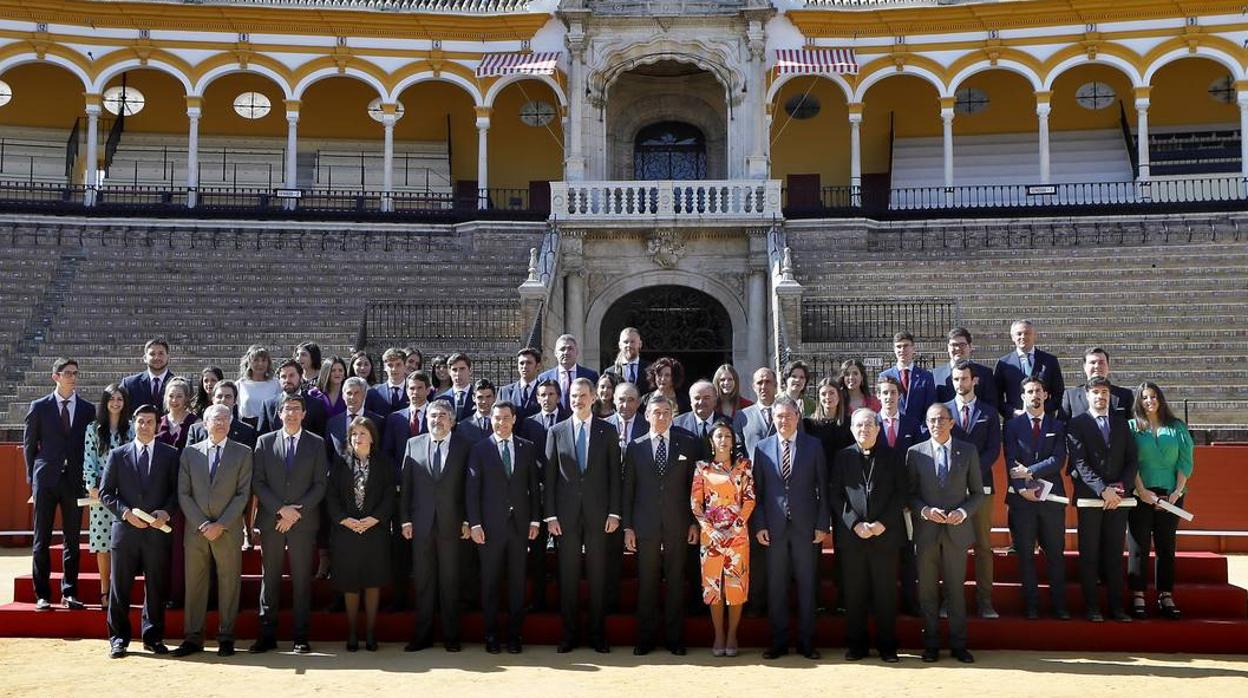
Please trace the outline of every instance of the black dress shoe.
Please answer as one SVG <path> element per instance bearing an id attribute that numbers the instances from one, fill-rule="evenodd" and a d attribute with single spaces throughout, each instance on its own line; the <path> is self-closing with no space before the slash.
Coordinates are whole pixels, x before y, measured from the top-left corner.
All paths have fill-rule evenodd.
<path id="1" fill-rule="evenodd" d="M 775 660 L 788 654 L 788 650 L 785 648 L 770 648 L 763 652 L 762 657 L 767 660 Z"/>
<path id="2" fill-rule="evenodd" d="M 814 661 L 820 660 L 822 656 L 819 650 L 811 648 L 802 654 L 806 659 Z"/>
<path id="3" fill-rule="evenodd" d="M 445 651 L 453 653 L 457 653 L 462 651 L 462 647 L 460 641 L 452 641 L 450 642 L 444 642 L 444 647 Z"/>
<path id="4" fill-rule="evenodd" d="M 1071 620 L 1071 614 L 1067 610 L 1063 609 L 1057 609 L 1052 612 L 1053 618 L 1060 620 L 1066 621 Z"/>
<path id="5" fill-rule="evenodd" d="M 648 655 L 652 651 L 652 647 L 644 645 L 638 645 L 633 648 L 633 655 L 637 656 L 641 656 Z"/>
<path id="6" fill-rule="evenodd" d="M 277 647 L 275 640 L 268 638 L 261 638 L 248 647 L 248 652 L 252 654 L 257 654 L 264 653 Z"/>
<path id="7" fill-rule="evenodd" d="M 610 653 L 610 646 L 605 642 L 596 643 L 593 647 L 594 651 L 600 654 L 606 654 Z"/>
<path id="8" fill-rule="evenodd" d="M 576 643 L 568 641 L 563 641 L 556 647 L 556 652 L 561 654 L 566 653 L 573 651 L 577 647 Z"/>
<path id="9" fill-rule="evenodd" d="M 847 649 L 844 655 L 844 659 L 847 661 L 860 661 L 866 657 L 867 657 L 867 653 L 864 651 L 853 649 Z"/>
<path id="10" fill-rule="evenodd" d="M 378 642 L 374 639 L 369 638 L 365 643 L 365 650 L 369 652 L 374 652 L 378 651 L 379 647 Z"/>
<path id="11" fill-rule="evenodd" d="M 498 640 L 493 638 L 487 638 L 485 642 L 485 648 L 488 653 L 493 654 L 499 654 L 501 651 L 501 646 Z"/>
<path id="12" fill-rule="evenodd" d="M 687 650 L 684 646 L 680 645 L 674 645 L 667 648 L 670 653 L 676 656 L 684 656 L 687 654 Z"/>
<path id="13" fill-rule="evenodd" d="M 431 642 L 423 640 L 412 640 L 405 645 L 404 652 L 415 652 L 425 650 L 432 646 Z"/>
<path id="14" fill-rule="evenodd" d="M 956 649 L 951 651 L 952 656 L 959 662 L 965 664 L 970 664 L 975 662 L 973 655 L 967 649 Z"/>
<path id="15" fill-rule="evenodd" d="M 220 657 L 229 657 L 235 655 L 235 646 L 233 641 L 221 641 L 218 646 L 217 655 Z"/>
<path id="16" fill-rule="evenodd" d="M 184 657 L 204 651 L 202 646 L 183 642 L 169 653 L 174 657 Z"/>
<path id="17" fill-rule="evenodd" d="M 894 652 L 881 652 L 880 656 L 883 662 L 896 664 L 900 662 L 898 655 Z"/>
<path id="18" fill-rule="evenodd" d="M 165 655 L 170 653 L 169 648 L 162 642 L 148 643 L 144 642 L 143 649 L 157 655 Z"/>
<path id="19" fill-rule="evenodd" d="M 127 647 L 125 642 L 121 640 L 114 640 L 110 646 L 109 657 L 112 659 L 124 658 L 127 654 Z"/>
<path id="20" fill-rule="evenodd" d="M 359 644 L 357 640 L 348 640 L 345 644 L 345 648 L 347 652 L 358 652 Z"/>
<path id="21" fill-rule="evenodd" d="M 933 649 L 925 649 L 921 655 L 921 661 L 925 663 L 936 663 L 939 659 L 939 650 Z"/>
<path id="22" fill-rule="evenodd" d="M 1024 612 L 1024 618 L 1027 620 L 1038 620 L 1040 617 L 1038 610 L 1034 608 L 1027 608 Z"/>
<path id="23" fill-rule="evenodd" d="M 83 610 L 86 608 L 85 604 L 80 601 L 75 597 L 71 595 L 72 596 L 66 596 L 62 598 L 62 606 L 70 610 Z"/>
<path id="24" fill-rule="evenodd" d="M 305 641 L 293 642 L 293 652 L 296 654 L 308 654 L 312 653 L 312 649 L 309 643 Z"/>
<path id="25" fill-rule="evenodd" d="M 522 644 L 518 641 L 512 641 L 507 644 L 507 652 L 510 654 L 520 654 L 522 651 Z"/>
<path id="26" fill-rule="evenodd" d="M 1113 620 L 1122 623 L 1128 623 L 1133 622 L 1133 618 L 1129 614 L 1122 610 L 1118 610 L 1111 613 Z"/>
<path id="27" fill-rule="evenodd" d="M 1087 620 L 1091 622 L 1098 623 L 1104 622 L 1104 616 L 1098 611 L 1091 611 L 1087 613 Z"/>

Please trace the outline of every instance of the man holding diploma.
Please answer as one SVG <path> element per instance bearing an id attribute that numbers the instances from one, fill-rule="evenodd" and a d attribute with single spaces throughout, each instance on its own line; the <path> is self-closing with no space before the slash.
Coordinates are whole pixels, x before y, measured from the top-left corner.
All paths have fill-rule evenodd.
<path id="1" fill-rule="evenodd" d="M 166 526 L 177 506 L 178 453 L 174 447 L 155 441 L 158 413 L 154 406 L 145 404 L 135 410 L 133 420 L 136 436 L 133 441 L 112 451 L 105 467 L 100 493 L 101 502 L 116 516 L 111 533 L 111 580 L 108 619 L 111 658 L 125 657 L 132 633 L 129 616 L 131 588 L 139 571 L 144 573 L 145 587 L 141 632 L 144 649 L 162 655 L 169 651 L 163 642 L 165 600 L 173 541 Z"/>

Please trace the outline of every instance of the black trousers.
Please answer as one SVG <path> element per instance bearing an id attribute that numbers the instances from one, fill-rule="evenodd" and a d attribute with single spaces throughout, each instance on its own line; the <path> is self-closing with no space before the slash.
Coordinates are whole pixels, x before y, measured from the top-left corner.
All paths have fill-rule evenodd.
<path id="1" fill-rule="evenodd" d="M 966 604 L 963 591 L 965 583 L 967 552 L 968 545 L 956 545 L 943 533 L 936 540 L 916 546 L 916 558 L 918 573 L 918 591 L 923 620 L 923 642 L 925 649 L 936 650 L 940 647 L 939 624 L 939 614 L 941 603 L 941 584 L 943 580 L 944 595 L 948 617 L 949 644 L 952 650 L 967 649 L 967 627 Z"/>
<path id="2" fill-rule="evenodd" d="M 1105 583 L 1108 611 L 1112 614 L 1122 612 L 1124 608 L 1124 577 L 1122 571 L 1122 559 L 1128 515 L 1125 509 L 1106 510 L 1095 508 L 1078 508 L 1078 540 L 1080 581 L 1087 611 L 1100 611 L 1099 595 L 1097 585 L 1098 573 Z"/>
<path id="3" fill-rule="evenodd" d="M 1128 582 L 1130 591 L 1145 591 L 1147 583 L 1147 567 L 1151 547 L 1155 546 L 1156 551 L 1155 566 L 1155 587 L 1158 592 L 1174 592 L 1176 540 L 1179 518 L 1172 513 L 1146 505 L 1141 501 L 1128 514 L 1129 537 L 1128 542 Z M 1170 492 L 1159 488 L 1150 490 L 1160 497 L 1168 497 Z M 1181 496 L 1176 505 L 1182 508 L 1184 500 Z"/>
<path id="4" fill-rule="evenodd" d="M 412 565 L 415 590 L 416 620 L 412 638 L 414 642 L 426 644 L 433 642 L 433 618 L 436 610 L 440 615 L 443 639 L 445 643 L 456 643 L 460 640 L 459 600 L 461 592 L 461 563 L 459 558 L 463 549 L 463 540 L 457 536 L 453 537 L 436 536 L 432 531 L 430 535 L 414 536 L 412 540 Z"/>
<path id="5" fill-rule="evenodd" d="M 110 550 L 110 584 L 108 616 L 109 639 L 129 643 L 132 638 L 132 629 L 129 616 L 131 589 L 140 571 L 144 576 L 144 600 L 141 619 L 141 636 L 144 643 L 161 643 L 164 638 L 165 604 L 169 581 L 172 535 L 152 529 L 135 529 L 125 522 L 113 525 L 130 527 L 122 541 L 117 541 L 115 533 Z"/>
<path id="6" fill-rule="evenodd" d="M 485 634 L 487 638 L 498 639 L 498 620 L 500 588 L 505 580 L 508 604 L 508 637 L 513 641 L 519 642 L 523 626 L 525 610 L 526 560 L 528 553 L 527 524 L 524 535 L 519 532 L 513 522 L 509 521 L 502 530 L 486 532 L 486 542 L 478 547 L 481 572 L 481 606 L 483 610 Z"/>
<path id="7" fill-rule="evenodd" d="M 771 637 L 771 648 L 780 651 L 787 651 L 789 636 L 789 581 L 793 580 L 796 590 L 798 614 L 798 629 L 797 648 L 800 653 L 807 653 L 814 648 L 815 616 L 816 609 L 813 567 L 816 563 L 812 542 L 814 531 L 809 529 L 799 530 L 790 523 L 782 535 L 776 535 L 776 529 L 772 529 L 767 555 L 768 597 L 768 614 Z"/>
<path id="8" fill-rule="evenodd" d="M 847 648 L 865 654 L 868 648 L 868 609 L 874 617 L 876 625 L 876 646 L 881 654 L 895 653 L 897 649 L 896 625 L 898 588 L 897 581 L 899 558 L 895 545 L 880 545 L 873 541 L 843 542 L 836 548 L 844 581 L 840 591 L 846 609 L 847 625 Z M 842 531 L 839 536 L 844 538 L 854 534 Z"/>
<path id="9" fill-rule="evenodd" d="M 281 599 L 282 576 L 285 558 L 289 556 L 292 598 L 292 608 L 294 613 L 293 640 L 297 642 L 306 642 L 309 638 L 309 629 L 315 556 L 317 547 L 315 528 L 283 534 L 270 526 L 260 526 L 260 542 L 262 550 L 262 578 L 259 615 L 261 638 L 273 640 L 276 636 Z"/>
<path id="10" fill-rule="evenodd" d="M 1066 610 L 1065 593 L 1065 508 L 1062 504 L 1051 502 L 1031 502 L 1012 495 L 1009 497 L 1008 520 L 1018 560 L 1025 610 L 1037 611 L 1039 606 L 1038 579 L 1035 552 L 1035 545 L 1038 540 L 1046 560 L 1047 579 L 1049 583 L 1051 609 L 1055 612 Z"/>
<path id="11" fill-rule="evenodd" d="M 662 602 L 665 642 L 670 647 L 682 645 L 686 602 L 686 587 L 685 570 L 688 557 L 686 530 L 637 540 L 638 582 L 639 586 L 637 606 L 638 627 L 636 645 L 646 647 L 653 646 L 659 618 L 661 577 L 666 584 Z"/>
<path id="12" fill-rule="evenodd" d="M 557 538 L 561 614 L 565 641 L 575 644 L 579 641 L 578 602 L 582 552 L 584 549 L 585 571 L 589 593 L 588 636 L 591 644 L 605 643 L 605 586 L 607 570 L 607 535 L 604 531 L 605 520 L 588 521 L 583 516 L 578 524 L 562 526 L 562 535 Z"/>
<path id="13" fill-rule="evenodd" d="M 545 609 L 547 603 L 548 573 L 548 548 L 551 541 L 547 527 L 544 522 L 539 528 L 539 532 L 537 538 L 529 542 L 528 550 L 527 571 L 531 586 L 531 605 L 536 609 Z"/>
<path id="14" fill-rule="evenodd" d="M 625 554 L 623 532 L 622 526 L 612 533 L 606 535 L 606 577 L 605 604 L 607 609 L 613 611 L 618 610 L 620 603 L 621 584 L 623 559 Z"/>
<path id="15" fill-rule="evenodd" d="M 62 596 L 77 596 L 77 581 L 79 573 L 81 510 L 77 505 L 77 500 L 81 495 L 78 485 L 63 473 L 57 485 L 50 487 L 35 486 L 33 491 L 34 501 L 33 521 L 32 572 L 36 598 L 51 600 L 50 580 L 51 570 L 50 551 L 56 514 L 59 508 L 62 517 L 63 573 L 61 583 Z"/>

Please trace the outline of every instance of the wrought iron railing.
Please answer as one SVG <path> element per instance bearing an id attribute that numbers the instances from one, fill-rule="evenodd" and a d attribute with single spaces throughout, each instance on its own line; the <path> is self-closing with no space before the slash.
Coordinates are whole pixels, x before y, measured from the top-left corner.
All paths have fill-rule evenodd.
<path id="1" fill-rule="evenodd" d="M 464 349 L 483 342 L 509 342 L 520 335 L 521 317 L 517 302 L 511 299 L 453 300 L 432 300 L 385 299 L 368 302 L 363 320 L 364 326 L 360 334 L 365 338 L 367 346 L 379 346 L 389 344 L 403 345 L 412 341 L 443 343 L 464 342 Z"/>
<path id="2" fill-rule="evenodd" d="M 855 342 L 891 344 L 894 333 L 900 330 L 910 331 L 918 342 L 941 339 L 957 319 L 957 304 L 954 299 L 940 298 L 894 299 L 830 299 L 808 298 L 802 302 L 802 343 L 823 342 Z"/>

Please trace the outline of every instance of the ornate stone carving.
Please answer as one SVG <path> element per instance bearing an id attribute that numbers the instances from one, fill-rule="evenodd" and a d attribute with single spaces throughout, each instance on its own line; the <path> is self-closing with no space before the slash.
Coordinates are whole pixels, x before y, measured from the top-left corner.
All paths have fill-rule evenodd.
<path id="1" fill-rule="evenodd" d="M 681 234 L 675 230 L 669 229 L 657 229 L 647 237 L 647 252 L 655 263 L 665 269 L 675 268 L 686 251 L 686 243 Z"/>

